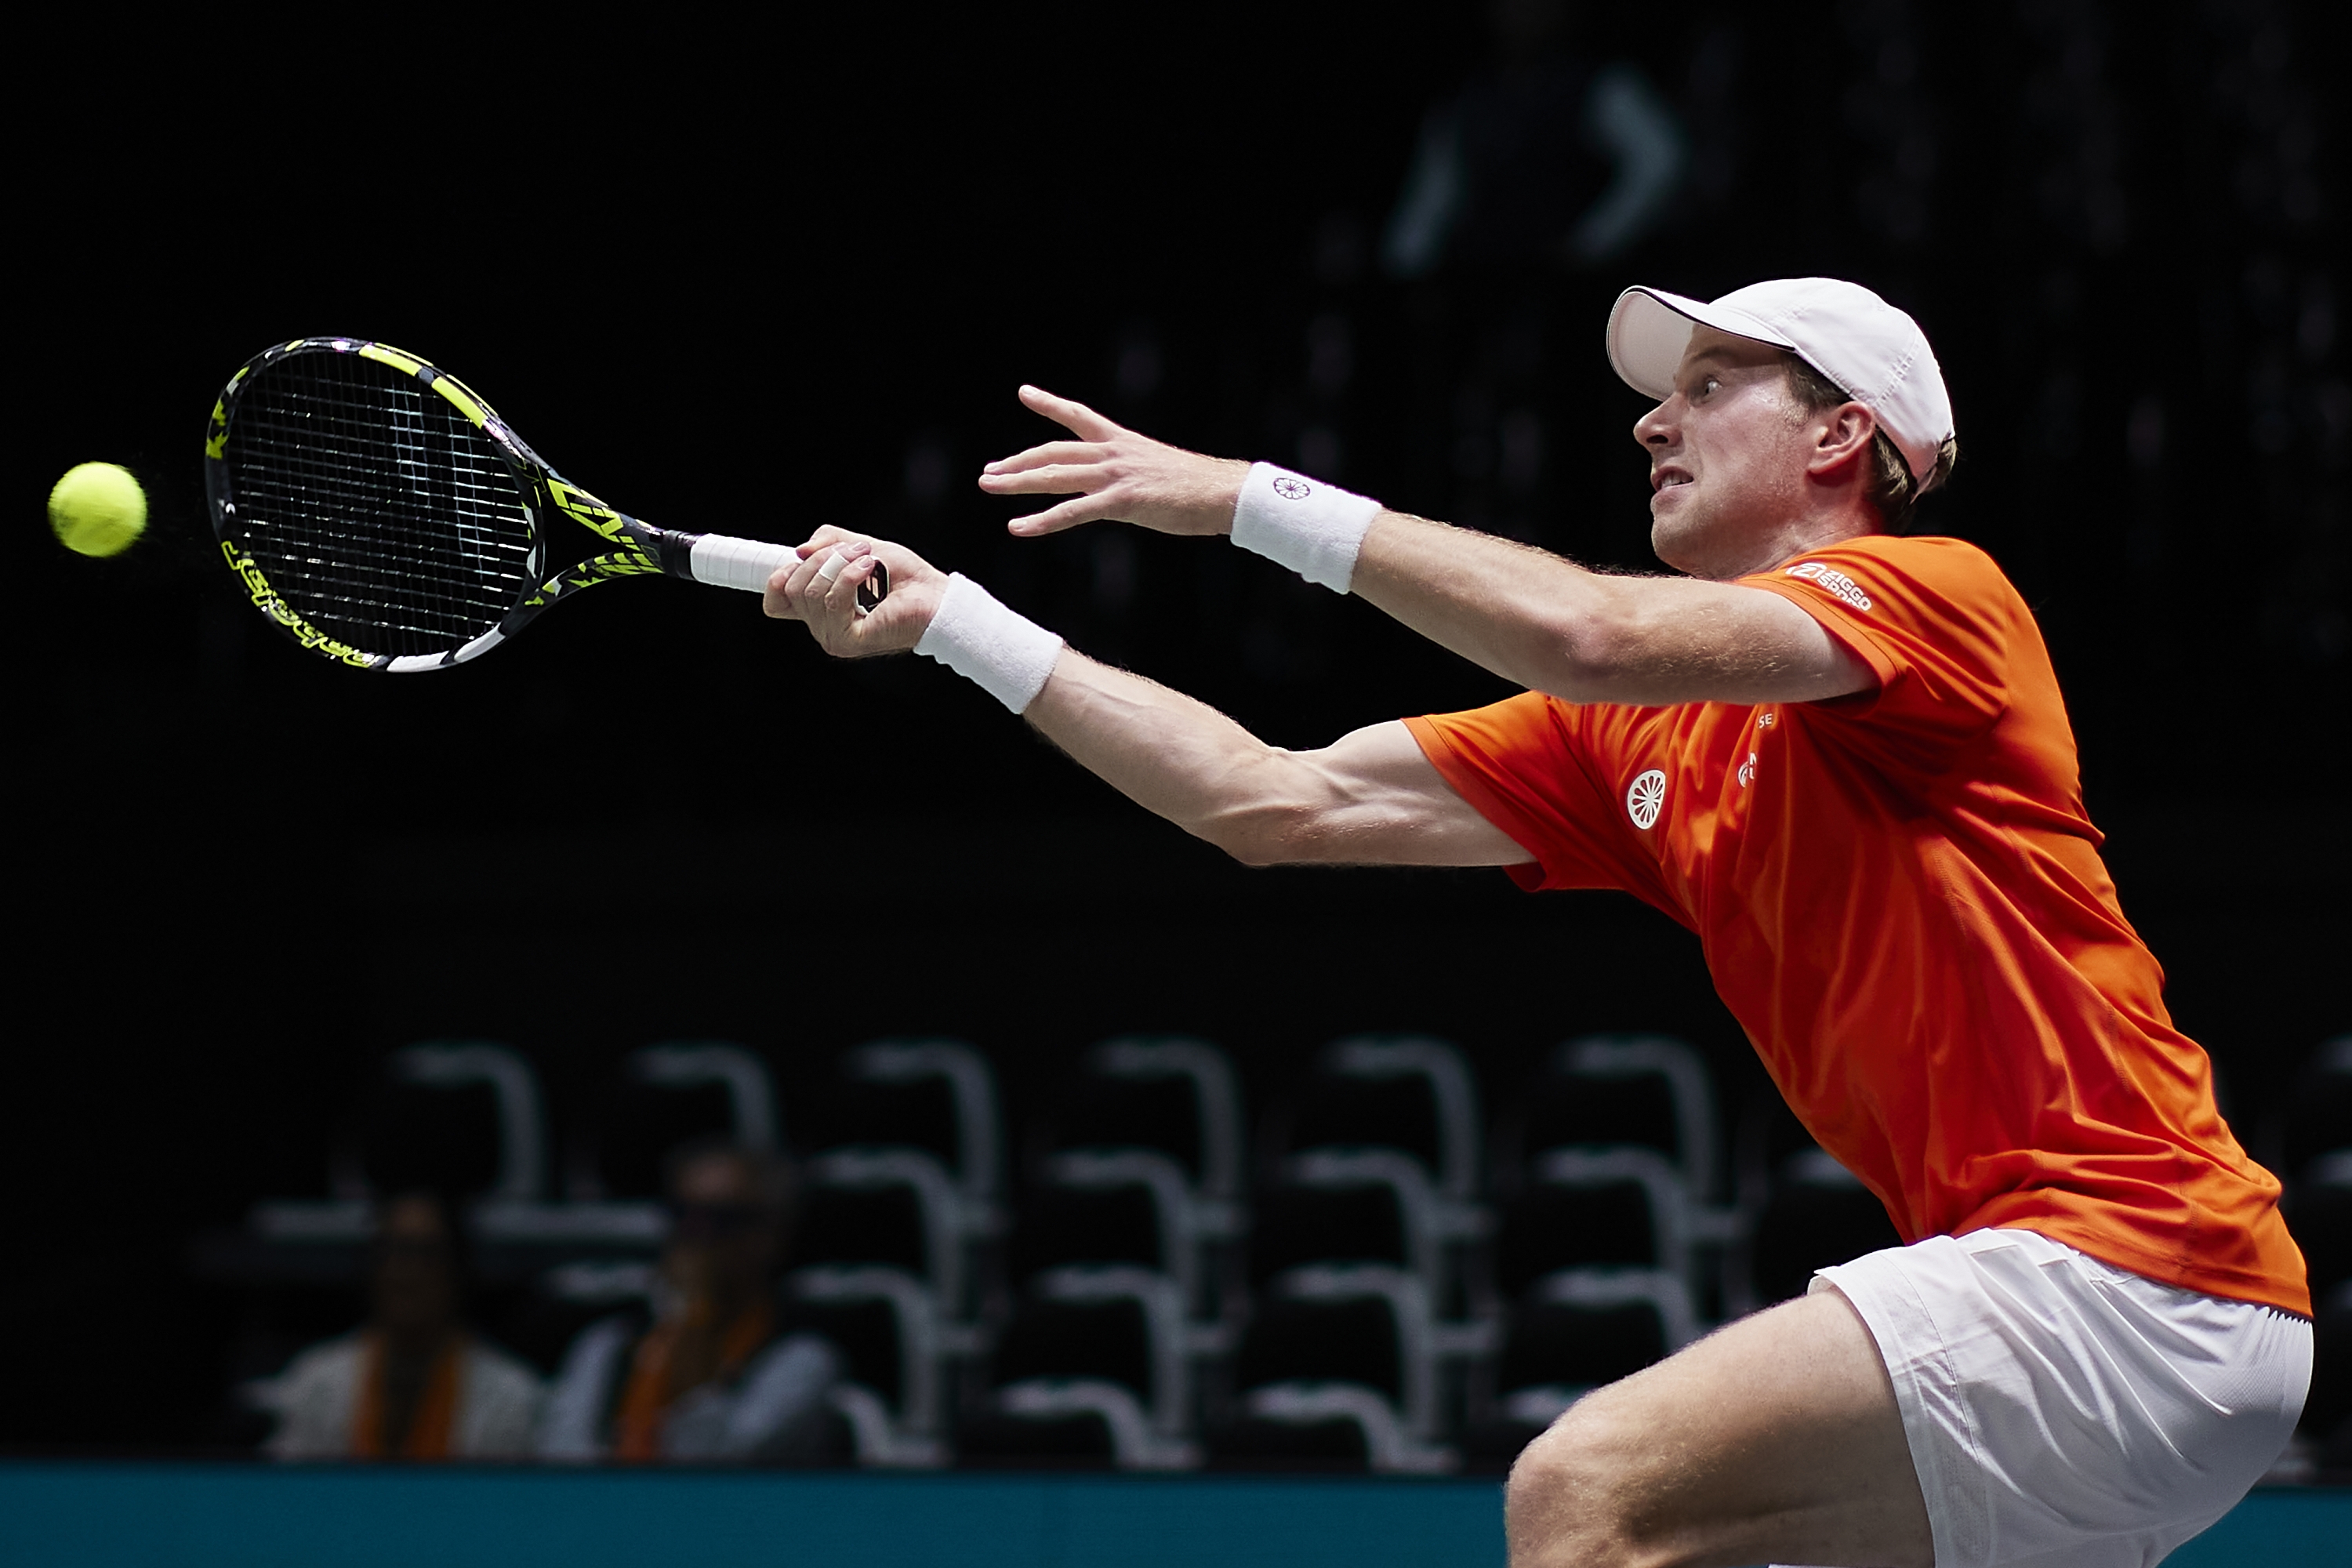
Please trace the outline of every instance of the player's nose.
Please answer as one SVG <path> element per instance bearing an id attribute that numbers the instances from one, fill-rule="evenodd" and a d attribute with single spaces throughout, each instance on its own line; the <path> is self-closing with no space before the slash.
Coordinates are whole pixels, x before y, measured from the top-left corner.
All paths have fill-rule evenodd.
<path id="1" fill-rule="evenodd" d="M 1670 398 L 1657 405 L 1635 423 L 1633 428 L 1633 439 L 1643 447 L 1663 447 L 1671 443 L 1674 437 L 1675 426 L 1673 416 L 1674 400 Z"/>

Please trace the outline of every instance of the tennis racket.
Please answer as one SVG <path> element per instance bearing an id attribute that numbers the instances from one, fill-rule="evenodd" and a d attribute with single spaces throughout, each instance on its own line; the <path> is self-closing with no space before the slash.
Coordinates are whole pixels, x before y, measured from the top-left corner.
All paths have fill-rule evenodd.
<path id="1" fill-rule="evenodd" d="M 217 542 L 253 605 L 308 650 L 352 668 L 402 673 L 453 667 L 488 652 L 551 605 L 609 578 L 660 574 L 760 593 L 773 571 L 800 559 L 791 546 L 659 529 L 620 512 L 555 473 L 464 384 L 415 355 L 368 340 L 311 337 L 271 347 L 236 372 L 213 409 L 205 446 L 206 490 Z M 550 529 L 559 514 L 587 530 L 602 545 L 571 565 L 551 568 Z M 859 591 L 860 608 L 871 610 L 888 591 L 879 566 Z"/>

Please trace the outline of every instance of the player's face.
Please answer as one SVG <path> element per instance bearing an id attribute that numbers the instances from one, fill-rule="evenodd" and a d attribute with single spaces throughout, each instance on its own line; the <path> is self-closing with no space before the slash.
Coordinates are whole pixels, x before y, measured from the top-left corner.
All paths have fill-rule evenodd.
<path id="1" fill-rule="evenodd" d="M 1701 326 L 1695 331 L 1668 397 L 1636 424 L 1633 434 L 1651 459 L 1653 549 L 1664 563 L 1696 576 L 1723 580 L 1770 566 L 1773 540 L 1807 505 L 1806 472 L 1812 447 L 1805 411 L 1788 388 L 1783 359 L 1777 349 Z"/>

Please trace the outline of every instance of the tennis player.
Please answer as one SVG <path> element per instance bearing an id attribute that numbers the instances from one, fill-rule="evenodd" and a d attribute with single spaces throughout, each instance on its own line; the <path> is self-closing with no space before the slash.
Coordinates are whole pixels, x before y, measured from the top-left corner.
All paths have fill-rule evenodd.
<path id="1" fill-rule="evenodd" d="M 1375 724 L 1311 752 L 1272 748 L 1201 702 L 1084 657 L 984 593 L 893 544 L 827 530 L 768 585 L 767 605 L 845 657 L 914 648 L 972 678 L 1084 765 L 1144 805 L 1249 863 L 1330 862 L 1502 866 L 1526 889 L 1621 888 L 1696 931 L 1720 993 L 1807 1129 L 1882 1199 L 1907 1244 L 1821 1271 L 1808 1296 L 1748 1316 L 1571 1407 L 1519 1458 L 1507 1493 L 1514 1563 L 2151 1564 L 2230 1509 L 2284 1448 L 2308 1386 L 2312 1340 L 2304 1264 L 2277 1212 L 2278 1183 L 2245 1155 L 2217 1111 L 2208 1058 L 2168 1017 L 2158 965 L 2122 914 L 2081 798 L 2074 738 L 2031 611 L 1989 557 L 1962 541 L 1906 534 L 1915 504 L 1946 479 L 1957 450 L 1948 396 L 1929 344 L 1910 317 L 1851 282 L 1760 282 L 1708 303 L 1639 288 L 1617 300 L 1605 338 L 1617 374 L 1656 405 L 1633 428 L 1650 466 L 1653 547 L 1675 576 L 1602 575 L 1537 550 L 1390 510 L 1303 474 L 1175 450 L 1034 387 L 1022 399 L 1071 434 L 988 467 L 980 482 L 992 495 L 1070 497 L 1010 525 L 1021 536 L 1110 520 L 1233 542 L 1381 610 L 1525 689 L 1488 709 Z M 867 618 L 853 603 L 879 557 L 894 591 Z"/>

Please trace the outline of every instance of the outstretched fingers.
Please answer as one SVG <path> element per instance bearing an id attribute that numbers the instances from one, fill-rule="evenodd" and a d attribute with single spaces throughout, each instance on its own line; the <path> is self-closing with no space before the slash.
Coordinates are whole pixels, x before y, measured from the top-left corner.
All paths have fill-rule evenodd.
<path id="1" fill-rule="evenodd" d="M 1104 448 L 1100 443 L 1062 440 L 1039 445 L 1007 458 L 986 464 L 982 471 L 982 483 L 992 478 L 1025 472 L 1047 466 L 1089 462 L 1100 458 Z"/>
<path id="2" fill-rule="evenodd" d="M 1123 428 L 1083 404 L 1058 396 L 1034 385 L 1024 384 L 1019 390 L 1020 401 L 1032 410 L 1062 425 L 1087 442 L 1103 441 L 1123 433 Z"/>
<path id="3" fill-rule="evenodd" d="M 1112 517 L 1117 510 L 1114 503 L 1103 495 L 1084 495 L 1064 501 L 1044 511 L 1011 520 L 1007 524 L 1008 531 L 1020 537 L 1035 537 L 1054 533 L 1082 524 Z"/>
<path id="4" fill-rule="evenodd" d="M 1105 489 L 1118 478 L 1108 465 L 1097 463 L 1052 464 L 1017 473 L 982 474 L 980 482 L 982 489 L 992 495 L 1095 494 Z"/>
<path id="5" fill-rule="evenodd" d="M 995 496 L 1066 495 L 1072 500 L 1008 523 L 1009 532 L 1024 538 L 1049 534 L 1097 520 L 1118 520 L 1164 532 L 1207 535 L 1227 528 L 1247 464 L 1202 457 L 1125 429 L 1084 405 L 1026 384 L 1020 390 L 1024 405 L 1063 424 L 1081 439 L 1045 442 L 1018 454 L 986 465 L 978 480 L 980 489 Z"/>

